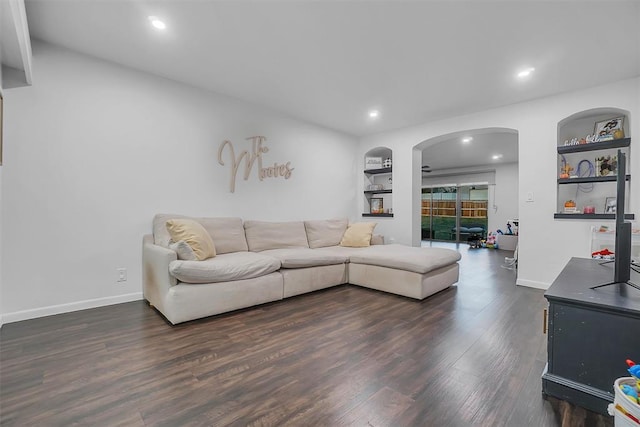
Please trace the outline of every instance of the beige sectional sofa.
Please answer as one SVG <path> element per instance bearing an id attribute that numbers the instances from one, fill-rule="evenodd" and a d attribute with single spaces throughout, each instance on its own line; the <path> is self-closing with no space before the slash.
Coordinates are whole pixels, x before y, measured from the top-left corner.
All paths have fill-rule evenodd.
<path id="1" fill-rule="evenodd" d="M 203 226 L 215 244 L 216 256 L 202 261 L 179 259 L 166 225 L 168 220 L 188 217 L 162 214 L 154 216 L 153 235 L 145 235 L 143 239 L 143 288 L 144 298 L 174 324 L 273 301 L 333 286 L 349 283 L 421 300 L 456 283 L 458 279 L 460 253 L 440 248 L 417 248 L 400 245 L 373 244 L 367 247 L 347 247 L 339 245 L 348 226 L 347 219 L 281 222 L 244 221 L 240 218 L 191 218 Z"/>

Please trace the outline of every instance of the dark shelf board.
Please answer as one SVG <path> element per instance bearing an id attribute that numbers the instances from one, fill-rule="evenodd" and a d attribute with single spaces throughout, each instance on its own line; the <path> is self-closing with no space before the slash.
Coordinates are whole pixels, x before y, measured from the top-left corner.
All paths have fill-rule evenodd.
<path id="1" fill-rule="evenodd" d="M 366 194 L 385 194 L 392 193 L 392 189 L 386 189 L 384 190 L 367 190 L 363 192 Z"/>
<path id="2" fill-rule="evenodd" d="M 614 175 L 610 176 L 593 177 L 573 178 L 562 178 L 558 179 L 558 184 L 574 184 L 585 183 L 608 182 L 615 182 L 618 178 Z M 630 181 L 631 177 L 630 175 L 626 175 L 626 181 Z"/>
<path id="3" fill-rule="evenodd" d="M 372 169 L 364 170 L 365 175 L 366 174 L 370 174 L 372 175 L 374 174 L 378 174 L 391 173 L 392 171 L 392 167 L 390 167 L 386 168 Z"/>
<path id="4" fill-rule="evenodd" d="M 631 138 L 623 138 L 616 140 L 583 144 L 576 145 L 558 146 L 557 149 L 558 154 L 563 154 L 581 152 L 608 149 L 630 147 Z"/>
<path id="5" fill-rule="evenodd" d="M 584 214 L 576 213 L 578 214 L 562 213 L 554 213 L 554 219 L 587 219 L 610 220 L 615 220 L 615 214 L 606 214 L 602 213 L 598 214 Z M 625 219 L 630 220 L 635 220 L 635 214 L 625 214 Z"/>
<path id="6" fill-rule="evenodd" d="M 395 214 L 387 213 L 382 213 L 378 214 L 370 213 L 363 213 L 362 216 L 365 217 L 393 217 L 394 215 Z"/>

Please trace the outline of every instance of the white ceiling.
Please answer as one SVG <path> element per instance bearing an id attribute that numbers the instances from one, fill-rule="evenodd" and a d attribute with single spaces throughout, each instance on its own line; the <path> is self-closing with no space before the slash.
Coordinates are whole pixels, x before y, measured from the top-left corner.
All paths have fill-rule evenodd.
<path id="1" fill-rule="evenodd" d="M 433 172 L 451 169 L 474 167 L 481 165 L 489 165 L 493 166 L 503 163 L 518 163 L 518 137 L 516 133 L 498 132 L 491 133 L 465 133 L 440 142 L 424 149 L 422 153 L 422 165 L 428 165 Z M 466 144 L 462 142 L 462 137 L 473 136 L 473 140 Z M 503 155 L 500 159 L 496 160 L 491 157 L 495 155 Z"/>
<path id="2" fill-rule="evenodd" d="M 223 1 L 187 0 L 177 1 L 57 0 L 26 0 L 27 16 L 32 37 L 278 110 L 294 117 L 359 136 L 583 88 L 640 75 L 640 1 L 399 1 L 299 1 L 243 0 Z M 514 79 L 515 72 L 522 66 L 535 66 L 535 75 L 525 83 Z M 162 33 L 150 27 L 147 17 L 152 14 L 165 19 L 168 29 Z M 381 117 L 374 122 L 366 116 L 370 108 L 380 109 Z"/>

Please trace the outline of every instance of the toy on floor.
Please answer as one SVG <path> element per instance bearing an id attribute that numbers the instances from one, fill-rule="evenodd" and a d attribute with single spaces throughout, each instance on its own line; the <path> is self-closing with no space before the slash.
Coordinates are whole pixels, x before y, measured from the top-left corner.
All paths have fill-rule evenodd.
<path id="1" fill-rule="evenodd" d="M 508 235 L 512 235 L 514 234 L 512 228 L 511 224 L 508 221 L 507 224 L 507 232 L 504 234 Z"/>
<path id="2" fill-rule="evenodd" d="M 492 232 L 490 232 L 486 240 L 485 245 L 486 248 L 493 248 L 498 249 L 498 246 L 496 242 L 496 233 Z"/>
<path id="3" fill-rule="evenodd" d="M 472 233 L 467 239 L 468 245 L 469 243 L 470 248 L 481 248 L 483 243 L 480 235 L 476 233 Z"/>

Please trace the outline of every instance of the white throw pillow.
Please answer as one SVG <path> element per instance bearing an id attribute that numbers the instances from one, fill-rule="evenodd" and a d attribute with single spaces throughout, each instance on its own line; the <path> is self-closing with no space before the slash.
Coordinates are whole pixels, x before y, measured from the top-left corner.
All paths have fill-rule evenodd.
<path id="1" fill-rule="evenodd" d="M 177 242 L 170 242 L 169 248 L 177 253 L 178 259 L 183 260 L 188 260 L 193 261 L 197 260 L 197 256 L 193 250 L 186 242 L 181 240 Z"/>

